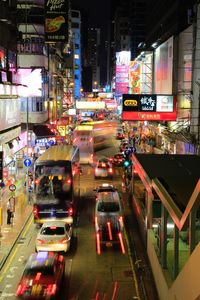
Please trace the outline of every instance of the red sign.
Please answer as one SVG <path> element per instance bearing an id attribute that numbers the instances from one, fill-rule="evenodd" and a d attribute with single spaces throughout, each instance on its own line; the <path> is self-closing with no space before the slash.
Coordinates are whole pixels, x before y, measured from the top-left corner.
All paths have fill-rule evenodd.
<path id="1" fill-rule="evenodd" d="M 133 120 L 137 120 L 160 121 L 158 120 L 167 121 L 176 121 L 176 117 L 177 115 L 175 110 L 174 112 L 170 113 L 164 112 L 166 113 L 150 112 L 123 112 L 122 115 L 122 120 L 124 121 Z"/>
<path id="2" fill-rule="evenodd" d="M 176 105 L 176 96 L 170 95 L 163 95 L 151 94 L 153 95 L 145 94 L 123 94 L 122 118 L 123 121 L 139 120 L 144 121 L 144 120 L 151 121 L 175 121 L 177 116 Z"/>

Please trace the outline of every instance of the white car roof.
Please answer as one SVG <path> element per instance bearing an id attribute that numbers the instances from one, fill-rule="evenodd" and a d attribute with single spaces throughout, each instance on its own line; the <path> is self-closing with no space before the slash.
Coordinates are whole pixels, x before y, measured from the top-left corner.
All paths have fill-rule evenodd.
<path id="1" fill-rule="evenodd" d="M 67 224 L 63 221 L 55 220 L 51 220 L 53 221 L 48 221 L 43 223 L 42 227 L 49 227 L 54 226 L 59 227 L 63 227 Z"/>

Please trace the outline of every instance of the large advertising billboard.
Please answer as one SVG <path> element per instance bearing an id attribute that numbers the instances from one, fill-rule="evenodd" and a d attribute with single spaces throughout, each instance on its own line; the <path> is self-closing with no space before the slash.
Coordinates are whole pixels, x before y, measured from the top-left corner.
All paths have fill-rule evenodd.
<path id="1" fill-rule="evenodd" d="M 67 42 L 68 38 L 68 0 L 56 0 L 58 1 L 50 0 L 45 0 L 45 41 L 49 43 L 63 42 Z"/>
<path id="2" fill-rule="evenodd" d="M 140 79 L 141 71 L 140 62 L 138 61 L 132 61 L 130 62 L 129 73 L 129 93 L 134 94 L 139 94 L 141 93 L 140 86 Z"/>
<path id="3" fill-rule="evenodd" d="M 153 95 L 145 94 L 124 94 L 123 96 L 122 121 L 135 120 L 148 120 L 148 121 L 152 120 L 159 121 L 159 120 L 166 121 L 175 121 L 177 113 L 176 110 L 176 97 L 172 95 L 159 95 L 151 94 Z"/>
<path id="4" fill-rule="evenodd" d="M 18 98 L 14 99 L 8 98 L 10 99 L 0 99 L 0 131 L 16 126 L 18 126 L 21 124 L 20 111 L 20 101 Z"/>
<path id="5" fill-rule="evenodd" d="M 172 88 L 173 68 L 173 37 L 172 37 L 158 47 L 155 51 L 155 65 L 154 63 L 155 69 L 155 85 L 154 89 L 156 94 L 171 94 L 172 92 Z"/>
<path id="6" fill-rule="evenodd" d="M 119 52 L 116 52 L 116 67 L 115 90 L 115 95 L 118 96 L 122 95 L 123 94 L 128 93 L 129 83 L 129 67 L 130 63 L 131 53 L 130 51 L 123 51 Z"/>

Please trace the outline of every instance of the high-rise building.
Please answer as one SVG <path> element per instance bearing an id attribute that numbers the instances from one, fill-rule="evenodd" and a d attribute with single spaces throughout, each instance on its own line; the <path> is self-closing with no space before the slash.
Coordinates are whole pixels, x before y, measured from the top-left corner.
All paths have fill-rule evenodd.
<path id="1" fill-rule="evenodd" d="M 0 181 L 5 180 L 10 170 L 14 167 L 15 163 L 14 159 L 15 152 L 24 147 L 23 138 L 21 135 L 20 101 L 19 97 L 20 87 L 18 84 L 16 76 L 17 64 L 17 39 L 19 36 L 16 24 L 16 1 L 1 1 L 0 14 L 0 157 L 1 155 L 0 164 Z M 3 166 L 6 173 L 3 175 Z"/>
<path id="2" fill-rule="evenodd" d="M 100 84 L 100 63 L 99 59 L 100 35 L 100 29 L 98 28 L 88 28 L 88 43 L 87 47 L 88 51 L 87 58 L 87 66 L 91 67 L 92 69 L 92 85 L 93 89 L 97 89 Z"/>
<path id="3" fill-rule="evenodd" d="M 71 10 L 71 27 L 73 38 L 73 44 L 74 50 L 73 48 L 74 62 L 74 97 L 75 101 L 78 100 L 80 100 L 81 95 L 82 79 L 82 75 L 81 56 L 81 16 L 80 11 L 76 10 Z"/>

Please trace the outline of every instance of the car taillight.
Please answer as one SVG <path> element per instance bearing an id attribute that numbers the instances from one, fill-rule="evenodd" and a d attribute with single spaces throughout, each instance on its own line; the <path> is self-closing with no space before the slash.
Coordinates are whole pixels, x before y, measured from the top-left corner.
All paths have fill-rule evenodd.
<path id="1" fill-rule="evenodd" d="M 33 208 L 33 213 L 35 218 L 38 218 L 38 209 L 35 205 Z"/>
<path id="2" fill-rule="evenodd" d="M 113 173 L 113 169 L 111 168 L 109 168 L 108 172 L 111 173 Z"/>
<path id="3" fill-rule="evenodd" d="M 124 226 L 123 221 L 123 217 L 121 215 L 119 218 L 119 221 L 122 227 Z"/>
<path id="4" fill-rule="evenodd" d="M 67 243 L 69 239 L 65 238 L 64 238 L 58 242 L 61 244 L 67 244 Z"/>
<path id="5" fill-rule="evenodd" d="M 71 216 L 73 215 L 73 208 L 69 208 L 68 211 L 68 215 Z"/>
<path id="6" fill-rule="evenodd" d="M 57 288 L 56 284 L 49 284 L 47 287 L 47 295 L 55 295 Z"/>
<path id="7" fill-rule="evenodd" d="M 35 281 L 39 281 L 41 277 L 41 274 L 43 273 L 39 272 L 38 272 L 35 277 Z"/>
<path id="8" fill-rule="evenodd" d="M 66 183 L 69 185 L 71 185 L 71 181 L 72 183 L 71 178 L 69 178 L 65 180 L 65 184 Z"/>
<path id="9" fill-rule="evenodd" d="M 37 239 L 37 243 L 41 245 L 41 244 L 45 244 L 45 241 L 41 239 Z"/>
<path id="10" fill-rule="evenodd" d="M 18 296 L 23 294 L 23 290 L 24 290 L 22 285 L 20 284 L 19 284 L 17 289 L 16 292 L 16 296 Z"/>

